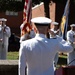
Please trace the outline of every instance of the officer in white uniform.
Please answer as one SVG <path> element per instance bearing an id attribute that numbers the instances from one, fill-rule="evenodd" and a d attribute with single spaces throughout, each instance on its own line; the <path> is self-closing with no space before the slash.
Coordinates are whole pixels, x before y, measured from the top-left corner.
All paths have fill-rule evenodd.
<path id="1" fill-rule="evenodd" d="M 10 29 L 6 24 L 7 19 L 3 18 L 1 18 L 0 21 L 0 59 L 5 60 L 7 58 L 8 46 L 9 45 L 8 42 L 10 35 L 11 37 L 11 33 Z"/>
<path id="2" fill-rule="evenodd" d="M 70 26 L 71 28 L 72 29 L 67 32 L 67 41 L 71 43 L 74 49 L 73 52 L 72 52 L 68 54 L 68 59 L 67 57 L 68 61 L 68 64 L 71 65 L 75 65 L 75 24 L 71 24 Z"/>
<path id="3" fill-rule="evenodd" d="M 52 30 L 54 34 L 52 34 L 54 35 L 50 34 L 50 38 L 55 38 L 57 34 L 58 35 L 59 34 L 59 30 L 58 27 L 59 23 L 57 22 L 54 22 L 50 23 L 54 26 L 50 29 L 51 32 Z"/>
<path id="4" fill-rule="evenodd" d="M 59 34 L 59 30 L 58 27 L 59 23 L 57 22 L 53 22 L 51 23 L 53 26 L 54 27 L 49 30 L 53 31 L 54 34 L 50 34 L 50 38 L 56 38 L 56 34 L 57 36 Z M 54 69 L 56 69 L 56 66 L 58 61 L 59 53 L 56 53 L 54 60 L 53 64 L 54 62 Z"/>
<path id="5" fill-rule="evenodd" d="M 36 26 L 38 30 L 35 37 L 32 39 L 27 40 L 21 43 L 20 49 L 19 52 L 19 75 L 25 75 L 25 73 L 26 72 L 26 74 L 29 75 L 54 75 L 54 71 L 53 64 L 54 58 L 56 54 L 56 53 L 60 51 L 61 52 L 69 52 L 73 51 L 73 50 L 72 46 L 65 41 L 63 40 L 59 37 L 56 39 L 52 39 L 52 38 L 50 39 L 46 38 L 45 35 L 47 29 L 49 24 L 51 23 L 51 20 L 49 18 L 43 17 L 37 17 L 32 19 L 31 18 L 31 22 L 35 23 Z M 25 68 L 27 67 L 26 71 L 25 72 Z M 64 44 L 61 43 L 64 41 Z"/>

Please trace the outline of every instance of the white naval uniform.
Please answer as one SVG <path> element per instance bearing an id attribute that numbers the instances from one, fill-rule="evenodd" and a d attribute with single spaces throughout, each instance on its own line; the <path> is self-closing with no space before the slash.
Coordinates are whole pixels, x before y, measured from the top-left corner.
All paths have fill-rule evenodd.
<path id="1" fill-rule="evenodd" d="M 68 58 L 67 59 L 69 59 L 67 61 L 69 65 L 75 65 L 75 51 L 74 50 L 72 52 L 68 54 Z M 68 42 L 75 42 L 75 37 L 73 37 L 75 35 L 75 31 L 70 30 L 67 32 L 67 40 Z M 73 61 L 74 60 L 74 61 Z M 71 62 L 71 63 L 70 62 Z M 70 63 L 70 64 L 69 63 Z"/>
<path id="2" fill-rule="evenodd" d="M 73 50 L 72 46 L 67 43 L 60 38 L 59 37 L 56 39 L 49 39 L 44 36 L 46 35 L 40 34 L 36 34 L 36 36 L 32 39 L 30 39 L 21 43 L 21 46 L 19 52 L 19 72 L 18 70 L 19 74 L 20 75 L 25 75 L 25 68 L 27 65 L 27 72 L 26 70 L 27 75 L 54 75 L 54 72 L 53 63 L 55 55 L 58 51 L 63 52 L 71 52 Z M 61 43 L 65 42 L 64 43 L 64 44 Z"/>
<path id="3" fill-rule="evenodd" d="M 56 53 L 54 60 L 53 64 L 54 62 L 54 70 L 56 66 L 58 61 L 59 53 Z M 50 34 L 50 38 L 55 38 L 57 37 Z M 57 30 L 51 29 L 51 31 L 54 31 L 52 32 L 57 33 Z"/>
<path id="4" fill-rule="evenodd" d="M 4 40 L 1 42 L 0 43 L 0 59 L 4 60 L 5 59 L 7 58 L 8 46 L 8 42 L 10 35 L 11 37 L 11 32 L 9 27 L 5 25 L 2 27 L 2 25 L 0 25 L 0 39 Z M 3 27 L 5 27 L 5 31 L 2 30 Z"/>
<path id="5" fill-rule="evenodd" d="M 58 30 L 51 29 L 49 29 L 55 33 L 57 33 Z M 49 33 L 50 34 L 50 38 L 56 38 L 56 36 L 52 35 Z"/>

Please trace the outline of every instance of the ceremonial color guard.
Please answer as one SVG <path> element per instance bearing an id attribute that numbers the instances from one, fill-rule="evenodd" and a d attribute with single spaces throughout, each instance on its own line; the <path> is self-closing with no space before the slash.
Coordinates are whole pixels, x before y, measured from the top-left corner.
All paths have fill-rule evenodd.
<path id="1" fill-rule="evenodd" d="M 58 27 L 59 23 L 57 22 L 52 22 L 51 24 L 53 27 L 49 30 L 53 32 L 53 34 L 48 33 L 50 34 L 50 38 L 56 38 L 57 35 L 59 35 L 59 28 Z M 59 53 L 56 53 L 54 60 L 53 64 L 54 62 L 54 68 L 56 71 L 56 66 L 58 61 Z"/>

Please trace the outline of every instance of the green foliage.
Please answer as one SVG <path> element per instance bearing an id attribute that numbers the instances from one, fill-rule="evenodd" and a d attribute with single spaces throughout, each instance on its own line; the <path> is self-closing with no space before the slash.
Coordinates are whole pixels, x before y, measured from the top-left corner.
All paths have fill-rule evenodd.
<path id="1" fill-rule="evenodd" d="M 8 52 L 7 59 L 10 60 L 18 60 L 19 56 L 19 52 Z"/>
<path id="2" fill-rule="evenodd" d="M 14 0 L 0 0 L 0 12 L 8 10 L 13 11 L 22 11 L 24 7 L 24 4 L 25 0 L 20 1 Z M 39 2 L 44 2 L 45 0 L 32 0 L 32 6 L 36 6 L 34 5 L 41 3 Z M 67 1 L 68 0 L 46 0 L 46 1 L 50 2 L 48 1 L 52 1 L 56 3 L 58 2 L 59 3 L 63 3 Z M 72 2 L 70 3 L 75 3 L 75 0 L 69 0 Z"/>
<path id="3" fill-rule="evenodd" d="M 23 10 L 23 6 L 24 8 L 23 3 L 24 2 L 12 0 L 0 0 L 0 11 L 4 11 L 8 10 L 15 11 L 19 11 Z"/>

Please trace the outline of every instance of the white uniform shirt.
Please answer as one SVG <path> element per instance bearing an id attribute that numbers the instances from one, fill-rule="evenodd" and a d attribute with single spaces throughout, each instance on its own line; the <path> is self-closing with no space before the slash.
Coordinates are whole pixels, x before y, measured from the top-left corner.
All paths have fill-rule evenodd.
<path id="1" fill-rule="evenodd" d="M 56 66 L 58 61 L 58 57 L 59 53 L 56 53 L 54 60 L 54 68 L 56 71 Z M 55 36 L 51 34 L 50 33 L 50 38 L 56 38 L 56 34 Z M 59 32 L 57 31 L 59 30 L 49 29 L 55 33 Z"/>
<path id="2" fill-rule="evenodd" d="M 54 75 L 53 61 L 56 53 L 59 51 L 62 52 L 71 52 L 73 50 L 72 46 L 71 46 L 59 37 L 56 39 L 49 39 L 45 38 L 45 35 L 41 34 L 36 34 L 36 36 L 32 39 L 30 39 L 21 43 L 21 46 L 19 52 L 20 50 L 19 55 L 19 75 L 25 75 L 25 68 L 27 65 L 27 75 Z"/>
<path id="3" fill-rule="evenodd" d="M 0 25 L 0 40 L 2 39 L 2 41 L 0 41 L 0 59 L 3 60 L 5 60 L 7 57 L 8 48 L 9 42 L 8 43 L 9 39 L 10 35 L 11 37 L 11 32 L 9 27 L 5 25 L 4 26 Z"/>
<path id="4" fill-rule="evenodd" d="M 75 42 L 75 31 L 70 30 L 67 32 L 67 40 L 68 42 L 72 43 L 72 42 Z M 74 60 L 75 59 L 75 51 L 72 52 L 68 54 L 68 65 L 70 63 L 70 65 L 75 65 L 75 60 Z M 71 46 L 75 47 L 74 45 Z M 74 61 L 73 60 L 74 60 Z"/>
<path id="5" fill-rule="evenodd" d="M 70 30 L 70 31 L 67 32 L 67 40 L 70 42 L 75 42 L 75 37 L 74 37 L 75 35 L 75 31 Z"/>
<path id="6" fill-rule="evenodd" d="M 5 30 L 4 32 L 2 29 L 3 28 L 2 25 L 0 25 L 0 39 L 3 39 L 4 45 L 7 45 L 8 47 L 8 42 L 9 38 L 11 35 L 11 31 L 9 27 L 5 25 L 4 24 Z"/>
<path id="7" fill-rule="evenodd" d="M 56 36 L 50 34 L 50 38 L 56 38 Z M 57 33 L 57 30 L 51 29 L 49 29 L 55 33 Z"/>

